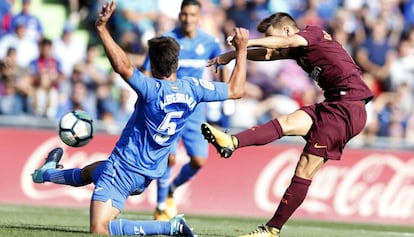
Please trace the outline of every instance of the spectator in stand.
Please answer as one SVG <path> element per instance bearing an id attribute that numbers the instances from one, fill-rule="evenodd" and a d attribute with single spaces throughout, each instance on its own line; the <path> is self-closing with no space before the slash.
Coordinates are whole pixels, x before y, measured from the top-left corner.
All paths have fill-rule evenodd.
<path id="1" fill-rule="evenodd" d="M 80 81 L 74 81 L 72 87 L 71 95 L 66 98 L 60 98 L 64 100 L 59 102 L 55 119 L 57 121 L 66 113 L 70 111 L 79 109 L 84 111 L 90 114 L 94 118 L 92 119 L 97 119 L 96 106 L 96 100 L 95 96 L 90 94 L 87 89 L 84 83 Z"/>
<path id="2" fill-rule="evenodd" d="M 15 22 L 15 26 L 14 31 L 7 34 L 3 36 L 0 40 L 0 58 L 5 57 L 8 49 L 11 48 L 15 48 L 17 56 L 17 65 L 23 68 L 28 66 L 31 61 L 38 57 L 39 53 L 39 49 L 37 44 L 30 40 L 25 37 L 26 33 L 26 26 L 23 21 L 20 20 Z"/>
<path id="3" fill-rule="evenodd" d="M 97 60 L 100 54 L 99 50 L 97 45 L 88 45 L 86 53 L 86 58 L 82 61 L 78 63 L 74 66 L 74 73 L 77 73 L 79 76 L 79 80 L 86 85 L 87 88 L 90 93 L 94 93 L 94 92 L 99 85 L 106 83 L 107 72 L 102 68 L 98 66 Z"/>
<path id="4" fill-rule="evenodd" d="M 404 0 L 403 2 L 403 12 L 404 16 L 405 28 L 408 29 L 412 27 L 414 27 L 414 0 L 406 0 L 404 4 Z"/>
<path id="5" fill-rule="evenodd" d="M 34 42 L 40 42 L 40 41 L 43 37 L 44 32 L 43 31 L 43 27 L 38 17 L 32 14 L 31 14 L 30 10 L 31 4 L 31 0 L 22 0 L 22 9 L 20 13 L 16 15 L 12 18 L 12 30 L 16 28 L 18 24 L 20 24 L 22 21 L 24 25 L 25 24 L 27 30 L 26 33 L 26 37 Z"/>
<path id="6" fill-rule="evenodd" d="M 413 54 L 414 54 L 414 26 L 410 28 L 406 34 L 406 38 L 410 46 L 410 53 Z"/>
<path id="7" fill-rule="evenodd" d="M 283 62 L 279 61 L 273 61 L 268 64 L 262 62 L 252 61 L 248 61 L 249 70 L 247 72 L 248 77 L 248 82 L 249 82 L 259 87 L 262 92 L 262 96 L 260 100 L 266 99 L 268 97 L 274 94 L 283 94 L 283 89 L 278 77 L 273 76 L 278 75 L 282 67 Z"/>
<path id="8" fill-rule="evenodd" d="M 406 39 L 400 42 L 398 49 L 398 57 L 391 63 L 390 68 L 391 89 L 394 91 L 403 83 L 407 84 L 410 89 L 414 91 L 414 53 L 414 49 Z"/>
<path id="9" fill-rule="evenodd" d="M 116 112 L 115 112 L 114 116 L 115 122 L 119 125 L 123 126 L 127 122 L 133 111 L 131 111 L 133 107 L 134 106 L 130 106 L 129 101 L 132 97 L 131 93 L 134 93 L 129 90 L 129 89 L 125 87 L 120 87 L 122 88 L 116 88 L 120 90 L 119 91 L 118 97 L 116 98 L 118 103 Z"/>
<path id="10" fill-rule="evenodd" d="M 27 76 L 28 73 L 27 68 L 20 67 L 17 63 L 17 52 L 15 48 L 12 47 L 8 49 L 6 54 L 4 58 L 0 59 L 1 72 L 0 75 L 3 75 L 10 76 L 18 80 L 23 77 Z"/>
<path id="11" fill-rule="evenodd" d="M 314 3 L 315 1 L 318 14 L 322 19 L 325 23 L 328 23 L 334 19 L 336 11 L 339 9 L 340 9 L 340 0 L 315 0 L 313 1 Z"/>
<path id="12" fill-rule="evenodd" d="M 6 56 L 0 62 L 0 114 L 7 115 L 19 115 L 24 113 L 26 108 L 25 104 L 24 97 L 20 92 L 18 82 L 20 78 L 24 76 L 24 70 L 17 66 L 16 57 L 16 50 L 13 48 L 9 48 Z"/>
<path id="13" fill-rule="evenodd" d="M 376 23 L 371 27 L 371 32 L 358 50 L 356 54 L 356 58 L 363 71 L 365 71 L 373 75 L 376 79 L 382 91 L 390 91 L 390 65 L 395 57 L 395 52 L 393 47 L 390 43 L 388 39 L 388 30 L 386 22 L 382 19 L 378 19 Z"/>
<path id="14" fill-rule="evenodd" d="M 318 0 L 309 0 L 307 5 L 308 5 L 306 10 L 300 18 L 299 17 L 298 24 L 301 25 L 313 25 L 321 27 L 325 27 L 326 23 L 323 18 L 319 15 L 319 9 L 320 1 Z"/>
<path id="15" fill-rule="evenodd" d="M 65 79 L 62 70 L 60 61 L 53 57 L 52 50 L 52 41 L 48 39 L 44 38 L 39 44 L 39 57 L 35 59 L 30 63 L 29 67 L 29 71 L 32 76 L 34 81 L 39 80 L 38 77 L 44 73 L 47 73 L 50 80 L 51 80 L 52 86 L 58 88 L 59 84 L 65 81 Z"/>
<path id="16" fill-rule="evenodd" d="M 4 0 L 0 1 L 0 38 L 5 34 L 11 31 L 11 21 L 13 13 L 12 12 L 12 4 L 14 0 Z"/>
<path id="17" fill-rule="evenodd" d="M 178 15 L 180 11 L 180 7 L 182 0 L 158 0 L 158 5 L 159 13 L 160 13 L 156 23 L 157 25 L 157 34 L 161 34 L 168 31 L 172 30 L 176 25 L 178 23 L 177 18 Z"/>
<path id="18" fill-rule="evenodd" d="M 29 106 L 30 104 L 32 114 L 36 116 L 48 118 L 52 120 L 55 118 L 57 110 L 58 104 L 59 95 L 58 94 L 58 90 L 53 86 L 53 82 L 50 74 L 44 71 L 39 73 L 39 75 L 35 77 L 35 81 L 33 81 L 32 87 L 30 91 L 29 98 Z"/>
<path id="19" fill-rule="evenodd" d="M 226 14 L 227 18 L 225 24 L 225 35 L 227 36 L 232 34 L 232 30 L 236 27 L 242 27 L 246 29 L 253 29 L 254 27 L 254 23 L 252 10 L 254 6 L 252 3 L 244 0 L 234 0 L 232 6 L 231 6 L 226 10 Z"/>
<path id="20" fill-rule="evenodd" d="M 0 83 L 0 115 L 20 115 L 24 113 L 25 106 L 24 97 L 19 93 L 16 81 L 13 77 L 7 76 L 2 76 Z"/>
<path id="21" fill-rule="evenodd" d="M 398 44 L 401 38 L 404 27 L 404 17 L 400 9 L 399 1 L 395 0 L 379 0 L 379 5 L 375 8 L 370 10 L 368 13 L 364 14 L 365 25 L 369 28 L 372 29 L 374 25 L 376 25 L 379 19 L 385 21 L 387 32 L 388 43 L 389 43 L 391 47 L 395 48 Z"/>
<path id="22" fill-rule="evenodd" d="M 73 35 L 75 28 L 70 22 L 65 22 L 63 30 L 61 36 L 58 38 L 53 40 L 52 49 L 53 56 L 59 61 L 61 62 L 62 71 L 66 78 L 69 78 L 73 70 L 74 65 L 80 62 L 85 59 L 86 53 L 86 44 L 85 40 L 78 38 Z"/>

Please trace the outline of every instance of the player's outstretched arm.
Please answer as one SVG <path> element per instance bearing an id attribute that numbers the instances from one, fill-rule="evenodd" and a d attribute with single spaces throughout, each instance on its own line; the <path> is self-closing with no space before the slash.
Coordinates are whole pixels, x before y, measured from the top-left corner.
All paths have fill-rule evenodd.
<path id="1" fill-rule="evenodd" d="M 260 48 L 253 48 L 247 50 L 247 59 L 253 61 L 269 61 L 283 59 L 287 59 L 291 58 L 289 54 L 289 50 L 287 49 Z M 216 72 L 217 72 L 217 68 L 221 65 L 225 65 L 227 64 L 236 57 L 236 51 L 229 51 L 214 58 L 209 60 L 207 64 L 207 67 L 213 66 L 216 68 Z"/>
<path id="2" fill-rule="evenodd" d="M 247 43 L 249 36 L 249 30 L 242 28 L 235 28 L 235 36 L 232 42 L 236 50 L 236 57 L 235 55 L 236 62 L 228 82 L 229 94 L 229 99 L 237 99 L 242 97 L 244 93 L 244 89 L 246 78 L 247 51 Z"/>
<path id="3" fill-rule="evenodd" d="M 107 56 L 115 72 L 120 74 L 124 80 L 128 80 L 132 75 L 134 70 L 132 65 L 129 60 L 126 54 L 121 48 L 114 40 L 108 30 L 106 26 L 107 23 L 116 8 L 116 4 L 114 0 L 109 3 L 105 3 L 102 7 L 100 12 L 95 23 L 96 30 L 102 42 Z"/>
<path id="4" fill-rule="evenodd" d="M 283 49 L 290 48 L 303 47 L 308 45 L 308 43 L 306 39 L 301 36 L 297 34 L 293 34 L 295 35 L 287 36 L 269 36 L 261 38 L 254 39 L 250 39 L 248 42 L 248 47 L 260 47 L 272 49 Z"/>

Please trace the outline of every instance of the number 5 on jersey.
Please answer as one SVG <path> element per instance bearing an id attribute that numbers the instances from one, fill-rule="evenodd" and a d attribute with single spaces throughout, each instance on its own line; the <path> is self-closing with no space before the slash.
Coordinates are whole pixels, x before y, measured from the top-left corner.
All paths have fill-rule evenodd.
<path id="1" fill-rule="evenodd" d="M 172 119 L 179 118 L 183 115 L 183 111 L 175 111 L 167 113 L 157 130 L 160 133 L 158 133 L 154 135 L 154 139 L 158 144 L 162 144 L 166 142 L 171 136 L 175 134 L 177 124 L 173 121 L 172 120 Z"/>

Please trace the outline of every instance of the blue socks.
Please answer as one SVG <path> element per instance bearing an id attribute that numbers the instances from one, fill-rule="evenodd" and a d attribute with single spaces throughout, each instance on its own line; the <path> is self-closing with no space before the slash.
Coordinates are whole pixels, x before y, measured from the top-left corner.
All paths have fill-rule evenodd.
<path id="1" fill-rule="evenodd" d="M 173 184 L 173 186 L 177 187 L 183 184 L 189 180 L 197 173 L 199 169 L 194 169 L 189 162 L 182 167 L 182 168 L 178 176 L 174 179 Z"/>
<path id="2" fill-rule="evenodd" d="M 49 169 L 44 172 L 43 176 L 43 180 L 46 181 L 58 184 L 64 184 L 76 187 L 83 186 L 90 183 L 87 180 L 86 184 L 81 175 L 82 169 L 78 168 L 74 168 L 72 169 Z M 92 176 L 92 180 L 94 184 L 96 183 L 99 178 L 101 173 L 104 168 L 106 163 L 102 162 L 101 164 L 94 169 Z"/>
<path id="3" fill-rule="evenodd" d="M 73 168 L 75 169 L 64 169 L 66 170 L 58 169 L 49 169 L 44 172 L 43 177 L 44 181 L 47 181 L 52 182 L 58 184 L 64 184 L 77 187 L 85 185 L 85 184 L 81 176 L 81 169 L 77 168 Z"/>
<path id="4" fill-rule="evenodd" d="M 109 222 L 108 227 L 110 235 L 125 236 L 138 235 L 136 236 L 155 235 L 171 235 L 171 223 L 167 221 L 157 221 L 153 220 L 149 221 L 136 221 L 121 219 L 117 219 Z"/>

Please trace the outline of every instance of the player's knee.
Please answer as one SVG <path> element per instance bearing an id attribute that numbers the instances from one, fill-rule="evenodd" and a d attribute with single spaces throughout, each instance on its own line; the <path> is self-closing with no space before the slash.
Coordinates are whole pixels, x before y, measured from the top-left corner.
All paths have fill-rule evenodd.
<path id="1" fill-rule="evenodd" d="M 295 175 L 302 178 L 310 180 L 312 180 L 314 176 L 324 163 L 324 159 L 321 157 L 315 156 L 308 154 L 302 154 L 295 171 Z"/>
<path id="2" fill-rule="evenodd" d="M 305 179 L 312 180 L 313 176 L 313 173 L 309 170 L 306 169 L 306 166 L 301 165 L 300 162 L 299 163 L 296 170 L 295 175 L 301 178 Z"/>
<path id="3" fill-rule="evenodd" d="M 174 154 L 169 154 L 168 159 L 168 165 L 170 166 L 174 166 L 176 163 L 176 155 Z"/>
<path id="4" fill-rule="evenodd" d="M 192 157 L 190 162 L 191 166 L 195 169 L 199 169 L 202 168 L 205 163 L 205 161 L 206 159 L 198 157 Z"/>

